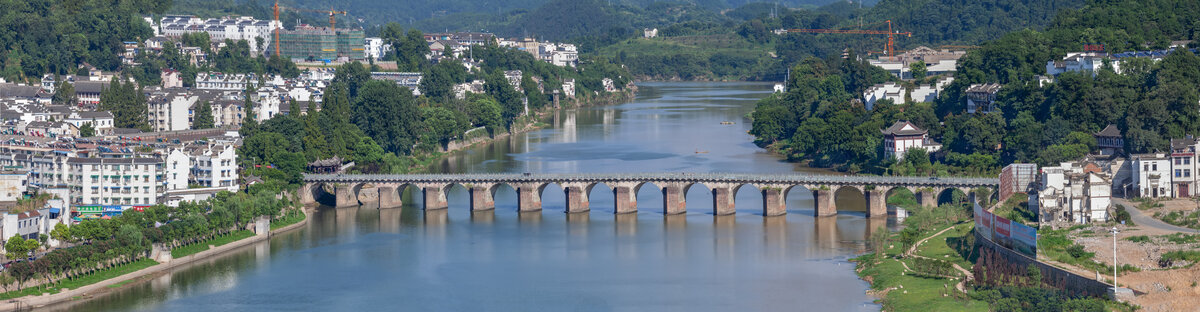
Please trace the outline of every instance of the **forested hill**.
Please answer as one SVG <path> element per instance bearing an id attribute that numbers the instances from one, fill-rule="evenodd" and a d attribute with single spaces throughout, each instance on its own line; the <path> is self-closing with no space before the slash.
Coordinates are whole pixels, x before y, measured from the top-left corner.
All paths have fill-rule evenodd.
<path id="1" fill-rule="evenodd" d="M 1002 0 L 990 1 L 968 0 L 882 0 L 864 15 L 864 19 L 870 21 L 892 20 L 899 30 L 913 32 L 913 37 L 904 40 L 908 42 L 929 44 L 958 43 L 975 44 L 998 38 L 1011 31 L 1023 29 L 1042 29 L 1052 21 L 1057 13 L 1066 9 L 1078 9 L 1084 5 L 1085 0 Z"/>
<path id="2" fill-rule="evenodd" d="M 992 175 L 1007 163 L 1030 162 L 1046 165 L 1079 159 L 1098 150 L 1094 133 L 1113 124 L 1124 134 L 1125 151 L 1131 154 L 1170 150 L 1170 140 L 1200 133 L 1200 66 L 1200 57 L 1185 49 L 1175 49 L 1163 59 L 1135 58 L 1122 60 L 1119 73 L 1108 66 L 1095 73 L 1067 72 L 1044 84 L 1034 76 L 1046 74 L 1045 67 L 1049 61 L 1062 59 L 1068 52 L 1080 52 L 1085 44 L 1103 44 L 1109 52 L 1168 48 L 1172 41 L 1195 40 L 1200 32 L 1200 2 L 1193 0 L 1089 0 L 1082 8 L 1059 12 L 1044 30 L 1018 30 L 983 44 L 959 60 L 954 82 L 941 93 L 935 103 L 877 104 L 872 112 L 855 102 L 867 86 L 892 78 L 863 63 L 833 57 L 825 59 L 808 58 L 794 65 L 788 93 L 759 102 L 754 115 L 753 132 L 761 145 L 773 147 L 795 161 L 810 161 L 813 165 L 884 174 L 955 174 Z M 940 150 L 926 157 L 924 151 L 905 155 L 900 163 L 883 156 L 881 130 L 897 120 L 908 120 L 929 132 L 930 138 L 943 144 Z M 964 91 L 970 84 L 1001 83 L 996 102 L 996 113 L 967 114 Z"/>
<path id="3" fill-rule="evenodd" d="M 409 22 L 463 13 L 482 13 L 503 15 L 511 11 L 530 11 L 552 2 L 553 0 L 388 0 L 343 0 L 332 2 L 336 9 L 349 11 L 351 15 L 364 20 L 369 24 L 380 25 L 390 21 Z M 658 3 L 683 4 L 692 4 L 714 11 L 737 7 L 750 3 L 763 1 L 756 0 L 605 0 L 607 4 L 638 6 L 643 7 Z M 280 3 L 313 9 L 329 9 L 331 2 L 327 0 L 285 0 Z M 768 1 L 794 7 L 801 6 L 818 6 L 841 0 L 776 0 Z M 875 0 L 867 1 L 872 4 Z"/>
<path id="4" fill-rule="evenodd" d="M 152 36 L 152 29 L 141 20 L 139 14 L 163 13 L 170 5 L 170 0 L 142 0 L 120 1 L 80 0 L 74 1 L 45 0 L 20 0 L 16 1 L 0 1 L 0 58 L 3 62 L 2 77 L 12 80 L 40 79 L 43 73 L 74 73 L 78 65 L 85 62 L 106 70 L 111 70 L 120 66 L 118 56 L 123 50 L 122 42 Z"/>

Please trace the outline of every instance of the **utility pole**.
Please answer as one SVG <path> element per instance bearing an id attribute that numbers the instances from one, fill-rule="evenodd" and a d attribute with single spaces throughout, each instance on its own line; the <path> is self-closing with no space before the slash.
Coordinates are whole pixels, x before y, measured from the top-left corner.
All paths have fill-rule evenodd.
<path id="1" fill-rule="evenodd" d="M 1117 283 L 1117 274 L 1118 270 L 1117 263 L 1117 235 L 1119 231 L 1115 226 L 1110 230 L 1113 234 L 1113 250 L 1114 254 L 1113 256 L 1114 260 L 1113 265 L 1113 273 L 1114 277 L 1113 280 L 1113 284 L 1114 288 L 1118 288 Z"/>

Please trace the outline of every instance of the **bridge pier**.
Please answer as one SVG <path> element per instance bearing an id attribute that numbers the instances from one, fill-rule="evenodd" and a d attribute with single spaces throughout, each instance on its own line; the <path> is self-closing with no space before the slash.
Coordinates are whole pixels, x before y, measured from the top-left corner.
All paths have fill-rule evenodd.
<path id="1" fill-rule="evenodd" d="M 468 189 L 471 198 L 470 205 L 471 212 L 486 211 L 493 210 L 495 206 L 493 195 L 489 187 L 483 186 L 473 186 Z"/>
<path id="2" fill-rule="evenodd" d="M 435 210 L 448 208 L 448 204 L 444 190 L 442 185 L 426 185 L 422 187 L 424 196 L 424 210 Z"/>
<path id="3" fill-rule="evenodd" d="M 879 217 L 886 218 L 887 216 L 886 196 L 887 190 L 877 190 L 870 190 L 866 192 L 867 206 L 867 216 L 870 218 L 875 218 Z"/>
<path id="4" fill-rule="evenodd" d="M 781 216 L 786 214 L 786 202 L 784 199 L 783 189 L 776 187 L 762 187 L 763 209 L 763 216 Z"/>
<path id="5" fill-rule="evenodd" d="M 357 194 L 355 194 L 353 189 L 354 185 L 348 184 L 339 184 L 335 186 L 336 207 L 347 207 L 356 206 L 359 204 Z"/>
<path id="6" fill-rule="evenodd" d="M 315 187 L 320 187 L 320 184 L 308 183 L 301 187 L 298 191 L 299 199 L 302 205 L 308 206 L 311 205 L 315 205 L 317 202 L 313 195 L 313 191 Z"/>
<path id="7" fill-rule="evenodd" d="M 540 199 L 540 195 L 537 185 L 531 183 L 529 184 L 521 184 L 513 185 L 516 187 L 518 194 L 518 211 L 523 212 L 541 211 L 542 209 Z"/>
<path id="8" fill-rule="evenodd" d="M 564 190 L 566 197 L 566 213 L 585 213 L 590 211 L 588 195 L 585 187 L 581 186 L 564 186 Z"/>
<path id="9" fill-rule="evenodd" d="M 713 186 L 711 190 L 713 194 L 713 203 L 714 215 L 721 216 L 728 215 L 732 215 L 736 213 L 735 200 L 735 195 L 733 191 L 733 187 L 727 186 L 720 186 L 722 187 Z"/>
<path id="10" fill-rule="evenodd" d="M 401 208 L 403 203 L 401 195 L 397 189 L 393 187 L 378 187 L 379 197 L 378 196 L 379 204 L 379 208 Z"/>
<path id="11" fill-rule="evenodd" d="M 638 209 L 637 208 L 636 193 L 633 186 L 618 186 L 613 187 L 615 207 L 613 211 L 617 214 L 636 213 Z"/>
<path id="12" fill-rule="evenodd" d="M 921 190 L 920 193 L 920 204 L 924 207 L 937 207 L 937 196 L 938 192 L 934 190 Z"/>
<path id="13" fill-rule="evenodd" d="M 680 185 L 664 184 L 662 188 L 662 193 L 664 212 L 665 215 L 686 214 L 686 194 L 684 191 L 684 187 Z"/>
<path id="14" fill-rule="evenodd" d="M 828 189 L 817 189 L 813 191 L 813 196 L 815 204 L 815 216 L 819 217 L 832 216 L 837 214 L 836 208 L 835 191 Z"/>

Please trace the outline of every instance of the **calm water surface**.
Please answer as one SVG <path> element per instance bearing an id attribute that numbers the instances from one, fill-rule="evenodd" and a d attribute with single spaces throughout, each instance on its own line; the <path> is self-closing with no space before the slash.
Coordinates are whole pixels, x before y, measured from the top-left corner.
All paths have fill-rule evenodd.
<path id="1" fill-rule="evenodd" d="M 52 307 L 48 310 L 175 311 L 358 311 L 363 310 L 562 311 L 878 311 L 864 293 L 869 284 L 857 279 L 847 259 L 863 251 L 865 238 L 888 221 L 863 219 L 864 203 L 859 193 L 839 194 L 840 216 L 814 219 L 811 193 L 797 187 L 788 196 L 789 215 L 765 219 L 761 214 L 761 195 L 751 186 L 737 191 L 737 216 L 713 216 L 709 190 L 694 186 L 688 194 L 687 215 L 662 216 L 662 197 L 657 187 L 647 183 L 638 194 L 638 214 L 614 215 L 612 193 L 606 186 L 597 186 L 591 193 L 591 213 L 565 215 L 562 188 L 552 184 L 543 191 L 543 213 L 517 213 L 515 192 L 508 188 L 497 192 L 495 212 L 470 213 L 467 192 L 459 186 L 450 191 L 448 210 L 424 212 L 414 199 L 400 209 L 378 209 L 371 207 L 321 208 L 306 227 L 239 250 L 88 301 Z M 757 100 L 770 94 L 771 85 L 735 83 L 643 83 L 636 101 L 627 104 L 560 112 L 552 118 L 553 128 L 518 135 L 459 153 L 434 167 L 440 172 L 754 172 L 773 173 L 798 171 L 829 174 L 788 164 L 752 144 L 746 115 Z"/>

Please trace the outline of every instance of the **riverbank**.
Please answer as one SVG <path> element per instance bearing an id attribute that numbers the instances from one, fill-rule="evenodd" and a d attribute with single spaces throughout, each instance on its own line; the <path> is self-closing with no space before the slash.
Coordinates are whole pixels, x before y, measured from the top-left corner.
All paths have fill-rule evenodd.
<path id="1" fill-rule="evenodd" d="M 288 232 L 304 226 L 311 217 L 311 212 L 303 209 L 305 215 L 304 219 L 289 225 L 268 231 L 264 234 L 254 236 L 232 242 L 180 258 L 174 259 L 160 255 L 160 260 L 158 264 L 139 270 L 75 289 L 65 289 L 58 293 L 22 297 L 0 302 L 0 311 L 16 311 L 90 299 L 118 289 L 151 280 L 155 276 L 168 273 L 175 268 L 209 258 L 224 254 L 237 249 L 270 239 L 272 236 Z"/>
<path id="2" fill-rule="evenodd" d="M 412 165 L 408 167 L 407 173 L 429 173 L 433 163 L 441 161 L 452 154 L 483 145 L 491 144 L 497 141 L 510 136 L 547 128 L 552 125 L 545 123 L 558 111 L 583 107 L 613 105 L 625 103 L 633 100 L 637 93 L 637 86 L 631 83 L 619 92 L 606 93 L 589 97 L 579 98 L 570 102 L 561 102 L 557 107 L 549 106 L 533 111 L 528 115 L 520 117 L 515 120 L 511 130 L 491 136 L 480 136 L 464 141 L 452 141 L 440 151 L 412 156 L 413 160 Z"/>

